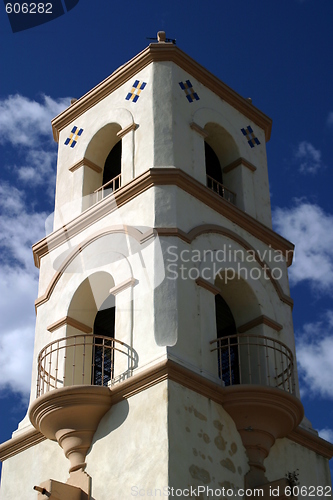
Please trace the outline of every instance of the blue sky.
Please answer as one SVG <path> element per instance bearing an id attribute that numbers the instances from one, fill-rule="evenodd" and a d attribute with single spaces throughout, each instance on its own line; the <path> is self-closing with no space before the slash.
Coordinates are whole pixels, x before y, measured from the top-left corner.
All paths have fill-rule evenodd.
<path id="1" fill-rule="evenodd" d="M 332 45 L 333 2 L 329 0 L 246 0 L 200 2 L 196 0 L 189 2 L 152 0 L 123 2 L 80 0 L 77 6 L 65 15 L 44 25 L 13 34 L 2 4 L 0 10 L 1 65 L 2 71 L 0 94 L 0 248 L 0 294 L 0 442 L 7 440 L 25 414 L 30 382 L 38 273 L 33 264 L 31 245 L 44 236 L 44 220 L 53 210 L 57 146 L 53 141 L 50 120 L 70 103 L 71 97 L 80 97 L 148 45 L 147 37 L 155 37 L 158 30 L 165 30 L 167 37 L 176 38 L 178 46 L 241 95 L 252 98 L 253 104 L 273 119 L 272 136 L 267 145 L 268 162 L 274 229 L 296 244 L 295 262 L 290 269 L 291 294 L 295 302 L 294 319 L 302 397 L 307 416 L 322 436 L 333 442 L 333 303 L 333 222 L 332 191 L 333 95 Z"/>

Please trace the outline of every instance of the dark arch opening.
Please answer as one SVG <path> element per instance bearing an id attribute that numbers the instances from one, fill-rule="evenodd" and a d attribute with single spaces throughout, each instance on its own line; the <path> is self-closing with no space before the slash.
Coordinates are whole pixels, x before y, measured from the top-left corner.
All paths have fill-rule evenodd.
<path id="1" fill-rule="evenodd" d="M 121 173 L 122 144 L 122 142 L 120 139 L 111 150 L 107 157 L 104 165 L 103 176 L 103 183 L 102 181 L 103 186 L 114 179 L 118 177 Z M 114 190 L 120 188 L 120 179 L 119 179 L 113 183 L 111 183 L 105 188 Z"/>
<path id="2" fill-rule="evenodd" d="M 214 180 L 223 185 L 223 179 L 221 166 L 218 157 L 212 147 L 205 141 L 205 155 L 206 175 L 210 177 L 207 178 L 207 182 L 213 182 L 209 178 Z M 209 188 L 213 186 L 208 185 Z"/>
<path id="3" fill-rule="evenodd" d="M 218 343 L 218 370 L 219 376 L 224 382 L 226 386 L 237 384 L 239 383 L 239 373 L 238 352 L 237 337 L 231 337 L 237 334 L 236 324 L 231 311 L 228 305 L 220 294 L 215 296 L 215 306 L 216 324 Z"/>
<path id="4" fill-rule="evenodd" d="M 103 338 L 95 338 L 93 354 L 93 366 L 92 381 L 93 385 L 107 386 L 109 382 L 113 377 L 114 369 L 114 349 L 115 327 L 115 311 L 114 296 L 110 295 L 103 303 L 96 315 L 93 328 L 93 335 L 103 336 Z"/>

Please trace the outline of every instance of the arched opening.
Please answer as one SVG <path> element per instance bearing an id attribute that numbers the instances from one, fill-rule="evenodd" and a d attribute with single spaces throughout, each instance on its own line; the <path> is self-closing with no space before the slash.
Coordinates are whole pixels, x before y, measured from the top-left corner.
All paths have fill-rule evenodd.
<path id="1" fill-rule="evenodd" d="M 107 386 L 109 382 L 113 377 L 114 373 L 114 349 L 115 327 L 115 303 L 114 296 L 110 295 L 103 303 L 96 315 L 93 327 L 93 334 L 97 336 L 94 344 L 93 357 L 92 384 Z"/>
<path id="2" fill-rule="evenodd" d="M 223 168 L 239 157 L 237 145 L 231 135 L 222 127 L 216 123 L 212 123 L 210 122 L 205 125 L 204 129 L 207 134 L 204 145 L 205 149 L 206 182 L 208 187 L 228 201 L 235 203 L 235 193 L 229 189 L 227 183 L 222 174 Z"/>
<path id="3" fill-rule="evenodd" d="M 221 295 L 217 294 L 215 297 L 215 314 L 216 318 L 217 342 L 218 347 L 217 351 L 218 355 L 218 370 L 219 376 L 224 382 L 225 386 L 234 385 L 239 383 L 239 368 L 238 357 L 237 332 L 235 320 L 229 307 Z"/>
<path id="4" fill-rule="evenodd" d="M 82 194 L 83 194 L 83 209 L 85 209 L 103 198 L 111 192 L 120 187 L 121 183 L 122 140 L 119 140 L 118 134 L 121 129 L 120 124 L 113 122 L 106 125 L 96 132 L 88 145 L 84 155 L 85 159 L 92 163 L 84 168 L 84 174 Z"/>
<path id="5" fill-rule="evenodd" d="M 104 164 L 103 175 L 102 187 L 103 197 L 104 197 L 118 189 L 121 185 L 121 170 L 122 148 L 122 142 L 120 139 L 113 147 L 109 153 Z"/>
<path id="6" fill-rule="evenodd" d="M 222 184 L 223 182 L 222 171 L 220 163 L 218 158 L 215 152 L 211 146 L 206 142 L 205 143 L 205 156 L 206 174 L 211 178 Z"/>

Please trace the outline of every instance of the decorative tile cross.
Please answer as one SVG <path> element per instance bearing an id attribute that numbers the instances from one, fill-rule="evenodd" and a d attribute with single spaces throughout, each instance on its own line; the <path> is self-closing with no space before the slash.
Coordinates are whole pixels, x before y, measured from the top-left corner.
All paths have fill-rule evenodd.
<path id="1" fill-rule="evenodd" d="M 146 82 L 142 82 L 138 80 L 136 80 L 133 85 L 132 88 L 131 92 L 128 93 L 125 99 L 127 100 L 131 100 L 132 102 L 136 103 L 139 98 L 141 92 L 146 86 Z"/>
<path id="2" fill-rule="evenodd" d="M 199 97 L 197 93 L 195 92 L 191 83 L 189 80 L 186 80 L 186 82 L 179 82 L 179 84 L 181 88 L 185 92 L 187 100 L 191 103 L 195 100 L 199 101 Z"/>
<path id="3" fill-rule="evenodd" d="M 255 136 L 253 131 L 250 125 L 245 129 L 243 127 L 241 130 L 244 136 L 246 136 L 248 143 L 252 149 L 256 145 L 260 145 L 260 142 L 256 136 Z"/>
<path id="4" fill-rule="evenodd" d="M 74 148 L 77 143 L 77 141 L 78 137 L 82 135 L 83 131 L 83 129 L 79 129 L 75 125 L 71 131 L 70 135 L 66 140 L 64 144 L 67 145 L 68 145 L 72 148 Z"/>

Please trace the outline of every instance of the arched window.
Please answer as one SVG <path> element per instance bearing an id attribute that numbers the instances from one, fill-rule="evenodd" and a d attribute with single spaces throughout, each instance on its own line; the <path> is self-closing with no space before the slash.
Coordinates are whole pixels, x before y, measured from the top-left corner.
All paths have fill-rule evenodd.
<path id="1" fill-rule="evenodd" d="M 208 187 L 223 197 L 225 196 L 225 189 L 223 185 L 222 169 L 220 163 L 219 159 L 212 147 L 205 141 L 205 163 L 206 169 L 207 187 Z"/>
<path id="2" fill-rule="evenodd" d="M 92 381 L 93 385 L 100 385 L 107 386 L 109 382 L 113 377 L 114 369 L 114 349 L 115 327 L 115 311 L 114 296 L 110 295 L 104 302 L 97 313 L 94 323 L 93 330 L 94 335 L 98 336 L 95 340 L 93 355 L 93 362 Z"/>
<path id="3" fill-rule="evenodd" d="M 103 198 L 109 194 L 117 189 L 121 186 L 121 169 L 122 147 L 122 142 L 120 139 L 114 146 L 111 150 L 107 157 L 104 165 L 102 186 L 103 184 Z"/>
<path id="4" fill-rule="evenodd" d="M 228 305 L 220 294 L 215 296 L 215 306 L 216 324 L 218 343 L 218 370 L 219 376 L 224 382 L 226 386 L 237 384 L 239 383 L 239 371 L 237 337 L 236 338 L 237 331 L 235 321 Z"/>
<path id="5" fill-rule="evenodd" d="M 206 173 L 208 177 L 222 184 L 223 183 L 222 172 L 221 166 L 218 158 L 212 147 L 206 142 L 205 143 L 205 157 Z"/>

